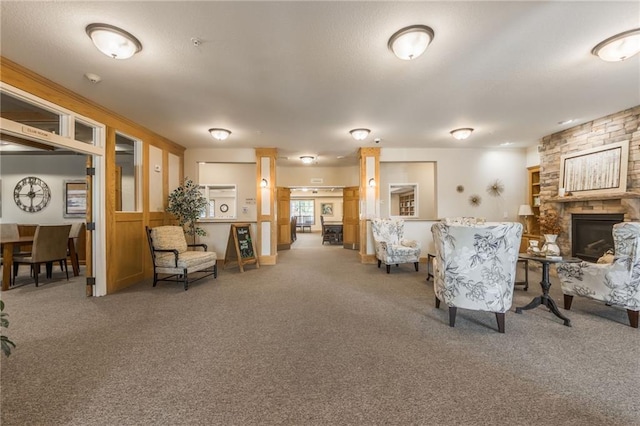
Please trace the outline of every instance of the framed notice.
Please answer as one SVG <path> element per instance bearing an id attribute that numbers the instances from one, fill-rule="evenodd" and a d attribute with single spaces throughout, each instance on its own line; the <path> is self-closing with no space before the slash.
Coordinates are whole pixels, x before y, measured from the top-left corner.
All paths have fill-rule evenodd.
<path id="1" fill-rule="evenodd" d="M 81 217 L 85 217 L 87 208 L 87 188 L 85 180 L 65 180 L 63 184 L 64 202 L 64 207 L 63 216 L 66 218 Z"/>
<path id="2" fill-rule="evenodd" d="M 627 188 L 627 176 L 629 141 L 614 143 L 582 151 L 561 156 L 560 188 L 564 188 L 566 192 L 583 195 L 607 192 L 625 192 Z"/>

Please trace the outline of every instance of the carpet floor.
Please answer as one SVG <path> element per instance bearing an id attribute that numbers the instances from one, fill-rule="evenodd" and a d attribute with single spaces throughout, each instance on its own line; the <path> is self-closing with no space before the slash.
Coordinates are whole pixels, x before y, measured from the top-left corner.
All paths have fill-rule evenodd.
<path id="1" fill-rule="evenodd" d="M 418 273 L 410 263 L 392 268 L 390 275 L 373 265 L 359 264 L 357 252 L 322 243 L 319 233 L 300 233 L 291 250 L 280 252 L 276 266 L 220 269 L 218 278 L 197 281 L 185 292 L 179 284 L 142 282 L 116 294 L 98 298 L 85 298 L 83 277 L 67 280 L 59 271 L 37 288 L 30 283 L 2 293 L 10 323 L 7 334 L 18 345 L 10 357 L 0 359 L 1 425 L 539 425 L 640 425 L 640 356 L 640 330 L 629 328 L 625 311 L 576 297 L 569 315 L 573 327 L 567 327 L 543 306 L 515 315 L 515 306 L 523 306 L 539 293 L 540 270 L 531 268 L 529 291 L 516 287 L 513 306 L 506 316 L 506 334 L 499 334 L 493 313 L 459 310 L 455 329 L 448 326 L 448 310 L 435 308 L 432 283 L 426 280 L 424 264 Z M 558 302 L 562 299 L 557 278 L 553 277 L 552 295 Z"/>

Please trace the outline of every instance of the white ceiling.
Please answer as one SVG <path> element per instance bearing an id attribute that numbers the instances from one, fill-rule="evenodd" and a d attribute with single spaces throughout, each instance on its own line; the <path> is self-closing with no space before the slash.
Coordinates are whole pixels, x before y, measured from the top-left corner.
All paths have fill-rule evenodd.
<path id="1" fill-rule="evenodd" d="M 598 42 L 620 32 L 640 27 L 640 2 L 581 1 L 559 2 L 230 2 L 31 2 L 1 1 L 1 55 L 188 148 L 277 147 L 285 165 L 302 155 L 319 156 L 317 165 L 352 163 L 359 146 L 403 148 L 422 147 L 496 147 L 508 141 L 516 148 L 534 145 L 541 137 L 590 120 L 640 104 L 640 54 L 622 63 L 605 63 L 589 53 Z M 143 51 L 128 60 L 112 60 L 98 51 L 84 31 L 88 24 L 98 22 L 112 24 L 133 33 L 143 44 Z M 413 61 L 400 61 L 387 48 L 388 39 L 396 30 L 411 24 L 426 24 L 435 30 L 435 39 L 424 55 Z M 213 140 L 206 130 L 212 127 L 228 128 L 234 133 L 224 143 Z M 455 141 L 448 132 L 457 127 L 475 127 L 475 133 L 465 141 Z M 359 127 L 373 129 L 366 141 L 355 142 L 347 131 Z M 94 85 L 82 76 L 88 72 L 100 75 L 103 81 Z M 563 126 L 558 123 L 569 118 L 577 121 Z M 192 37 L 202 41 L 198 47 L 192 43 Z"/>

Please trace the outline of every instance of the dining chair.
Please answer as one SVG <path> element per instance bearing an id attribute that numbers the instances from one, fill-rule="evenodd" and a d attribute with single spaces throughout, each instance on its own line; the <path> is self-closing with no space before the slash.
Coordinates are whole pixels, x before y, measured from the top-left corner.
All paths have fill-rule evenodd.
<path id="1" fill-rule="evenodd" d="M 31 265 L 36 288 L 39 284 L 40 265 L 44 263 L 46 266 L 46 277 L 51 279 L 53 262 L 63 262 L 67 278 L 69 280 L 67 264 L 67 250 L 69 237 L 71 228 L 71 224 L 65 225 L 40 225 L 36 228 L 31 253 L 27 256 L 14 256 L 14 265 L 27 264 Z M 14 270 L 13 278 L 14 284 L 17 273 L 17 266 Z"/>

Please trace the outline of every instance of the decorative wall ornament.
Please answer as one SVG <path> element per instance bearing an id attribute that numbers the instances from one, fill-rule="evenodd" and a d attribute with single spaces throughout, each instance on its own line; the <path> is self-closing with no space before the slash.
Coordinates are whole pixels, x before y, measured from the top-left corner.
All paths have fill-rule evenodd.
<path id="1" fill-rule="evenodd" d="M 487 186 L 487 192 L 492 196 L 500 196 L 504 190 L 504 186 L 501 181 L 498 179 L 494 181 L 494 182 Z"/>
<path id="2" fill-rule="evenodd" d="M 459 193 L 465 192 L 464 191 L 464 187 L 463 185 L 459 185 L 456 187 L 456 191 Z"/>
<path id="3" fill-rule="evenodd" d="M 480 196 L 476 194 L 474 194 L 469 197 L 469 203 L 473 206 L 478 206 L 480 205 L 482 200 Z"/>

